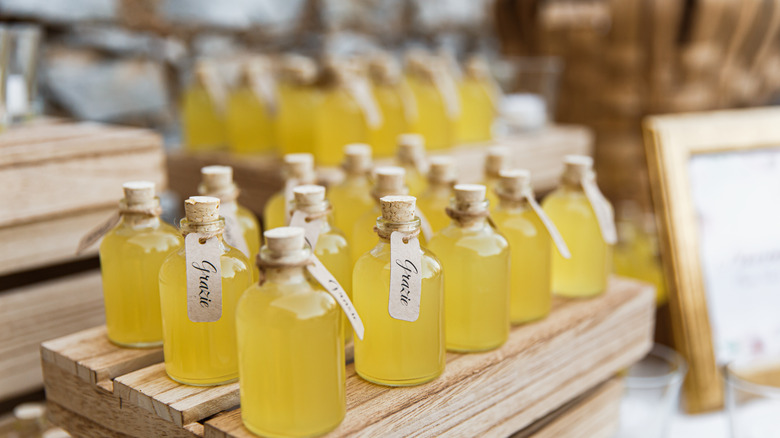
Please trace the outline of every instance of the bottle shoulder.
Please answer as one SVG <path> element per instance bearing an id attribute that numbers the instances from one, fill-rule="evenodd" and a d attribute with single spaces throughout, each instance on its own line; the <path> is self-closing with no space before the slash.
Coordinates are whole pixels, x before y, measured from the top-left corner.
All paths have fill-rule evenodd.
<path id="1" fill-rule="evenodd" d="M 483 226 L 476 229 L 466 229 L 462 228 L 456 224 L 453 223 L 441 230 L 431 240 L 428 246 L 433 252 L 445 257 L 459 252 L 466 251 L 483 256 L 498 254 L 508 251 L 508 241 L 498 229 L 494 228 L 487 223 Z"/>
<path id="2" fill-rule="evenodd" d="M 272 281 L 267 281 L 263 284 L 253 284 L 244 292 L 239 302 L 238 306 L 250 312 L 255 316 L 264 312 L 278 312 L 295 316 L 296 319 L 308 319 L 321 317 L 338 312 L 338 305 L 334 298 L 318 283 L 307 276 L 303 281 L 292 283 L 276 283 Z"/>
<path id="3" fill-rule="evenodd" d="M 183 243 L 183 239 L 179 230 L 169 224 L 162 222 L 152 227 L 134 227 L 122 222 L 104 236 L 100 246 L 101 252 L 111 249 L 117 249 L 121 251 L 138 251 L 147 253 L 156 252 L 166 252 L 171 251 Z"/>

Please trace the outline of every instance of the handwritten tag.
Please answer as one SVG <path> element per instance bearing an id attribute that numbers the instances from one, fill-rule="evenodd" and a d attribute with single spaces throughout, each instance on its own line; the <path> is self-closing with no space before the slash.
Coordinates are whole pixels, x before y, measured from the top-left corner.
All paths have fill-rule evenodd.
<path id="1" fill-rule="evenodd" d="M 114 213 L 101 224 L 88 232 L 79 242 L 76 252 L 78 256 L 84 251 L 92 246 L 119 223 L 121 218 L 121 215 L 118 211 Z"/>
<path id="2" fill-rule="evenodd" d="M 584 192 L 594 211 L 599 225 L 603 240 L 608 244 L 615 244 L 617 241 L 617 234 L 614 219 L 614 214 L 611 207 L 606 199 L 600 191 L 593 177 L 591 176 L 585 176 L 581 181 Z"/>
<path id="3" fill-rule="evenodd" d="M 461 114 L 460 101 L 457 85 L 452 76 L 443 68 L 436 68 L 433 75 L 433 79 L 434 85 L 437 89 L 444 103 L 447 114 L 450 119 L 456 119 Z"/>
<path id="4" fill-rule="evenodd" d="M 317 241 L 322 228 L 322 218 L 313 220 L 308 222 L 306 220 L 308 214 L 299 210 L 293 211 L 293 214 L 289 226 L 302 228 L 304 229 L 305 239 L 308 242 L 313 251 L 316 247 Z"/>
<path id="5" fill-rule="evenodd" d="M 190 321 L 195 322 L 214 322 L 220 320 L 222 313 L 222 283 L 220 258 L 221 254 L 219 237 L 210 237 L 204 244 L 200 243 L 200 234 L 190 233 L 185 238 L 185 251 L 187 286 L 187 310 Z"/>
<path id="6" fill-rule="evenodd" d="M 422 254 L 419 241 L 416 237 L 404 244 L 403 239 L 407 234 L 396 231 L 391 234 L 391 268 L 390 272 L 389 313 L 392 318 L 412 322 L 416 321 L 419 317 L 421 298 L 422 274 Z"/>
<path id="7" fill-rule="evenodd" d="M 298 186 L 299 184 L 298 180 L 294 178 L 290 178 L 285 181 L 283 192 L 284 197 L 285 223 L 288 224 L 291 218 L 291 212 L 292 204 L 294 200 L 294 188 Z"/>
<path id="8" fill-rule="evenodd" d="M 362 340 L 364 335 L 364 327 L 362 321 L 344 289 L 316 256 L 312 256 L 313 264 L 306 266 L 309 272 L 333 297 L 341 307 L 358 338 Z"/>
<path id="9" fill-rule="evenodd" d="M 571 254 L 562 236 L 557 228 L 550 218 L 546 215 L 544 211 L 538 203 L 532 193 L 530 192 L 524 194 L 534 212 L 541 221 L 547 230 L 561 256 L 566 259 L 571 259 Z"/>
<path id="10" fill-rule="evenodd" d="M 383 117 L 369 84 L 367 80 L 360 78 L 352 78 L 347 85 L 347 90 L 358 106 L 361 110 L 369 127 L 375 129 L 380 127 L 383 122 Z"/>
<path id="11" fill-rule="evenodd" d="M 272 75 L 266 72 L 255 72 L 251 75 L 250 82 L 252 91 L 260 103 L 261 101 L 269 115 L 274 116 L 278 110 L 278 99 L 276 93 L 276 87 Z"/>
<path id="12" fill-rule="evenodd" d="M 407 122 L 412 122 L 417 120 L 418 116 L 418 108 L 415 96 L 411 88 L 406 81 L 402 80 L 399 84 L 399 95 L 401 99 L 404 113 Z"/>
<path id="13" fill-rule="evenodd" d="M 421 225 L 421 229 L 424 239 L 425 237 L 426 242 L 430 241 L 433 236 L 433 232 L 432 227 L 426 216 L 422 212 L 417 206 L 416 208 L 415 215 L 420 219 Z"/>
<path id="14" fill-rule="evenodd" d="M 241 251 L 245 256 L 250 257 L 248 245 L 244 237 L 237 215 L 237 210 L 235 202 L 222 204 L 220 207 L 220 212 L 223 216 L 225 223 L 224 238 L 227 244 Z"/>

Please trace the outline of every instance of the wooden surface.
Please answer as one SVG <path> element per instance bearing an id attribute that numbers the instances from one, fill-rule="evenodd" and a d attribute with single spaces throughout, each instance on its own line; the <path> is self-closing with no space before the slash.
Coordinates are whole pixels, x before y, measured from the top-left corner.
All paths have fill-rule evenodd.
<path id="1" fill-rule="evenodd" d="M 78 331 L 104 323 L 104 318 L 101 280 L 99 271 L 94 270 L 20 288 L 4 291 L 0 296 L 0 369 L 0 401 L 19 395 L 42 388 L 42 380 L 40 360 L 40 343 L 51 338 Z"/>
<path id="2" fill-rule="evenodd" d="M 447 354 L 447 370 L 440 378 L 427 384 L 409 388 L 388 388 L 367 383 L 356 376 L 352 363 L 347 366 L 347 416 L 342 425 L 329 436 L 507 436 L 530 425 L 595 387 L 643 356 L 650 349 L 653 324 L 653 287 L 627 279 L 612 278 L 608 292 L 593 300 L 556 300 L 552 315 L 540 322 L 513 328 L 508 342 L 498 350 L 477 354 Z M 161 349 L 134 350 L 116 347 L 105 339 L 103 327 L 99 327 L 44 343 L 41 348 L 47 398 L 54 407 L 52 418 L 57 424 L 82 436 L 176 436 L 251 437 L 241 424 L 239 409 L 234 409 L 239 401 L 237 384 L 206 388 L 176 384 L 164 374 Z"/>

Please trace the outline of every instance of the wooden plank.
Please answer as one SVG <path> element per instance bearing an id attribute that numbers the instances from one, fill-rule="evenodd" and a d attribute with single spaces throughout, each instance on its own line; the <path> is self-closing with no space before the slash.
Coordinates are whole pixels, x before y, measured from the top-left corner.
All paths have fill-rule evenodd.
<path id="1" fill-rule="evenodd" d="M 654 314 L 654 293 L 652 287 L 628 279 L 612 278 L 607 292 L 599 298 L 588 300 L 556 300 L 554 310 L 548 318 L 532 324 L 513 328 L 508 341 L 502 348 L 486 353 L 463 355 L 451 353 L 447 355 L 447 368 L 441 377 L 427 384 L 408 388 L 391 388 L 370 384 L 357 376 L 352 365 L 347 368 L 347 415 L 341 425 L 327 436 L 506 436 L 531 424 L 644 356 L 651 346 Z M 242 425 L 240 409 L 221 414 L 206 422 L 204 436 L 209 437 L 253 437 Z"/>
<path id="2" fill-rule="evenodd" d="M 0 335 L 0 400 L 32 391 L 42 386 L 39 349 L 42 341 L 104 323 L 103 303 L 100 275 L 99 271 L 90 271 L 17 289 L 8 290 L 0 294 Z"/>

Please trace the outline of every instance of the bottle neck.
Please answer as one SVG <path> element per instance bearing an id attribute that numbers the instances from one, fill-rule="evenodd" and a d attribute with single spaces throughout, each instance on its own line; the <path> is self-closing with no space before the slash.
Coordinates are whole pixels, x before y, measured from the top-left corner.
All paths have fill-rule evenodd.
<path id="1" fill-rule="evenodd" d="M 436 197 L 450 197 L 452 193 L 452 189 L 454 182 L 446 181 L 429 181 L 429 188 L 430 194 Z"/>
<path id="2" fill-rule="evenodd" d="M 515 198 L 509 197 L 501 197 L 500 195 L 498 207 L 501 209 L 510 210 L 523 210 L 527 208 L 529 204 L 527 199 L 524 197 Z"/>
<path id="3" fill-rule="evenodd" d="M 160 218 L 157 216 L 153 216 L 142 214 L 136 214 L 126 213 L 122 215 L 122 223 L 126 226 L 135 229 L 144 229 L 155 228 L 159 227 L 160 223 Z"/>
<path id="4" fill-rule="evenodd" d="M 300 266 L 292 266 L 288 267 L 282 267 L 266 268 L 264 272 L 265 276 L 265 281 L 268 282 L 278 284 L 297 284 L 306 281 L 304 267 Z"/>
<path id="5" fill-rule="evenodd" d="M 415 217 L 415 219 L 409 222 L 392 222 L 386 221 L 381 215 L 377 220 L 377 232 L 380 242 L 390 243 L 388 242 L 393 232 L 399 232 L 410 235 L 419 234 L 421 227 L 421 222 L 419 218 Z"/>

